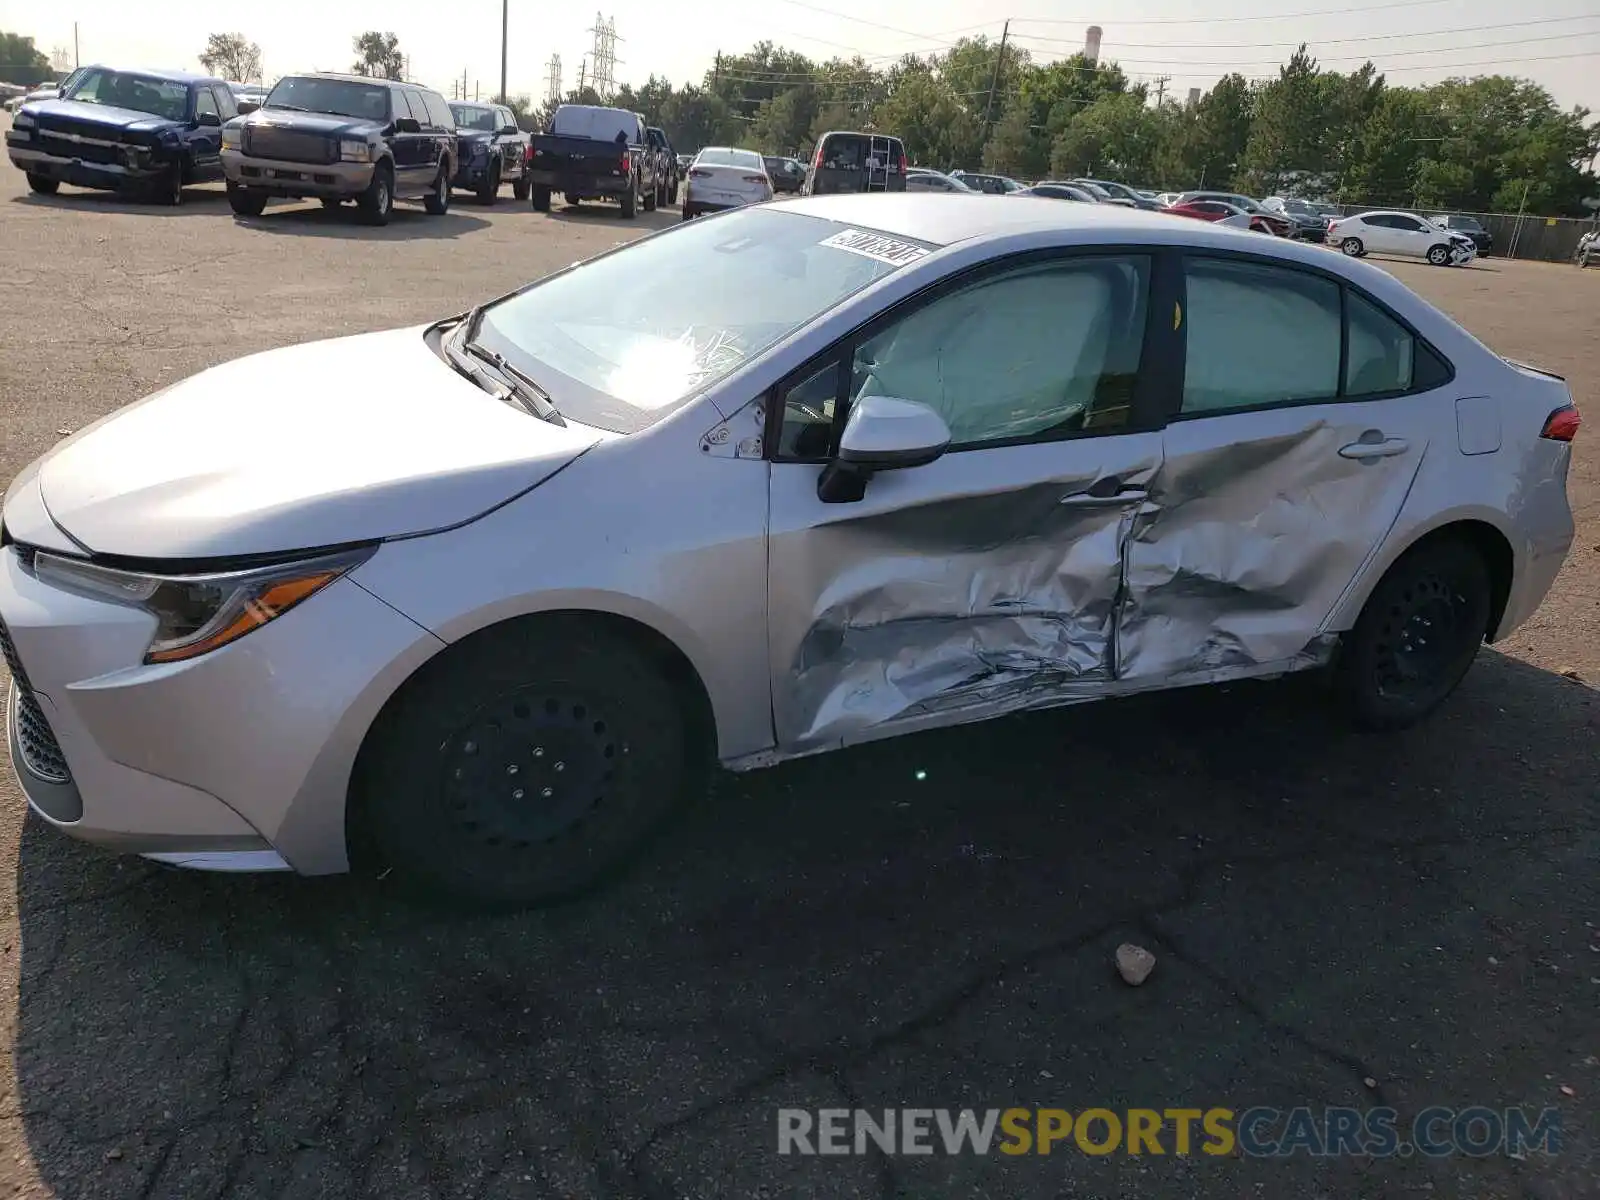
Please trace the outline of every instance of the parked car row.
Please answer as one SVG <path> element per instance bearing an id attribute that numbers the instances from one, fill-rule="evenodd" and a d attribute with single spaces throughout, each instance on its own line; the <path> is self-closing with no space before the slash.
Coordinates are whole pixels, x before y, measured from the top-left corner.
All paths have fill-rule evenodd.
<path id="1" fill-rule="evenodd" d="M 570 203 L 599 198 L 618 199 L 624 217 L 675 199 L 681 172 L 666 132 L 621 109 L 568 105 L 557 110 L 548 133 L 531 136 L 520 129 L 513 110 L 499 103 L 448 102 L 436 91 L 410 82 L 323 72 L 283 76 L 269 91 L 194 73 L 118 69 L 97 64 L 74 73 L 62 86 L 22 105 L 6 135 L 7 154 L 37 193 L 54 194 L 62 183 L 179 203 L 188 184 L 224 180 L 230 207 L 240 216 L 259 216 L 274 199 L 316 198 L 331 209 L 353 201 L 369 223 L 387 223 L 396 199 L 421 199 L 431 214 L 447 212 L 453 190 L 471 191 L 482 204 L 494 204 L 507 183 L 516 197 L 547 211 L 552 192 L 562 192 Z"/>

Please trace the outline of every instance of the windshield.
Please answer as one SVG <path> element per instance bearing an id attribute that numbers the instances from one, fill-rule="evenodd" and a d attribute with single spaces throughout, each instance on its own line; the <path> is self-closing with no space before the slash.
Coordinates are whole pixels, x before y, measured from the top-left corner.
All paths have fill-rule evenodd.
<path id="1" fill-rule="evenodd" d="M 796 213 L 753 207 L 677 226 L 534 285 L 485 310 L 475 337 L 542 385 L 567 419 L 619 433 L 635 432 L 657 422 L 696 394 L 863 288 L 928 252 L 930 246 Z"/>
<path id="2" fill-rule="evenodd" d="M 1074 182 L 1073 186 L 1087 192 L 1099 200 L 1110 199 L 1110 194 L 1105 189 L 1093 183 L 1081 180 Z"/>
<path id="3" fill-rule="evenodd" d="M 731 166 L 756 169 L 764 169 L 763 161 L 755 152 L 725 148 L 709 148 L 701 151 L 696 160 L 700 164 L 718 166 Z"/>
<path id="4" fill-rule="evenodd" d="M 1442 224 L 1448 229 L 1468 231 L 1481 231 L 1483 227 L 1475 218 L 1464 216 L 1449 216 L 1442 219 Z"/>
<path id="5" fill-rule="evenodd" d="M 1315 215 L 1315 211 L 1309 203 L 1299 199 L 1290 198 L 1282 200 L 1282 206 L 1285 211 L 1298 215 Z"/>
<path id="6" fill-rule="evenodd" d="M 468 104 L 451 104 L 450 109 L 457 128 L 480 131 L 495 132 L 498 127 L 493 109 L 481 106 Z"/>
<path id="7" fill-rule="evenodd" d="M 286 108 L 384 122 L 390 119 L 390 89 L 380 84 L 367 84 L 356 81 L 291 76 L 281 80 L 273 87 L 264 104 L 264 108 Z"/>
<path id="8" fill-rule="evenodd" d="M 171 121 L 187 120 L 188 98 L 188 84 L 139 74 L 125 73 L 107 69 L 88 69 L 73 85 L 66 95 L 68 99 L 130 110 L 155 115 Z"/>

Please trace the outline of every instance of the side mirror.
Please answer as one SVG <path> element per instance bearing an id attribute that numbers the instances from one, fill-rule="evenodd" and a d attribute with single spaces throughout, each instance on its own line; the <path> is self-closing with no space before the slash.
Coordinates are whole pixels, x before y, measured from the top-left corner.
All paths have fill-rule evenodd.
<path id="1" fill-rule="evenodd" d="M 411 117 L 401 117 L 394 121 L 395 132 L 402 134 L 418 134 L 422 131 L 420 122 L 416 119 Z"/>
<path id="2" fill-rule="evenodd" d="M 196 119 L 196 123 L 197 127 L 202 127 L 219 128 L 222 123 L 220 116 L 216 113 L 200 113 Z"/>
<path id="3" fill-rule="evenodd" d="M 823 470 L 818 483 L 818 498 L 827 503 L 850 502 L 861 498 L 867 479 L 876 472 L 928 465 L 944 454 L 953 439 L 945 420 L 930 407 L 920 402 L 882 396 L 868 396 L 857 401 L 847 418 L 835 459 Z"/>
<path id="4" fill-rule="evenodd" d="M 503 127 L 499 131 L 501 135 L 515 135 L 519 133 L 519 127 L 515 125 L 508 125 Z"/>
<path id="5" fill-rule="evenodd" d="M 248 115 L 259 110 L 261 106 L 258 102 L 250 100 L 244 100 L 237 103 L 237 110 L 240 115 Z"/>

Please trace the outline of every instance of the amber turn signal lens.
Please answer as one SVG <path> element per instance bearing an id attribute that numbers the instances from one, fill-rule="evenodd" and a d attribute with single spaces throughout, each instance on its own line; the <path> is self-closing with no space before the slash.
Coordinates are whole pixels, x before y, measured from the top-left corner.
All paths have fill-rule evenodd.
<path id="1" fill-rule="evenodd" d="M 338 578 L 342 571 L 328 570 L 272 584 L 255 596 L 247 600 L 215 629 L 192 641 L 164 650 L 153 650 L 146 655 L 147 663 L 162 663 L 186 660 L 208 653 L 241 637 L 273 620 Z"/>

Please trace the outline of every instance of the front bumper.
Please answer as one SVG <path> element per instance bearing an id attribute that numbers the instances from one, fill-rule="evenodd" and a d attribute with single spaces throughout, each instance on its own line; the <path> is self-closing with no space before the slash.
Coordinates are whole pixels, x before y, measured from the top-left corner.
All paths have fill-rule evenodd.
<path id="1" fill-rule="evenodd" d="M 142 665 L 155 620 L 141 610 L 69 593 L 42 582 L 25 569 L 14 546 L 0 552 L 0 615 L 60 757 L 57 764 L 24 743 L 41 732 L 23 729 L 24 704 L 15 696 L 6 709 L 11 762 L 24 794 L 40 817 L 69 835 L 110 848 L 218 870 L 218 862 L 270 870 L 276 858 L 305 874 L 346 870 L 345 801 L 356 751 L 385 699 L 443 644 L 346 577 L 284 616 L 221 650 L 180 664 Z"/>
<path id="2" fill-rule="evenodd" d="M 248 156 L 238 149 L 225 149 L 221 153 L 224 175 L 229 183 L 279 197 L 328 196 L 347 198 L 362 194 L 370 184 L 375 166 L 372 162 L 305 163 Z"/>
<path id="3" fill-rule="evenodd" d="M 13 165 L 19 170 L 81 187 L 103 190 L 119 190 L 158 180 L 171 169 L 170 161 L 156 158 L 147 151 L 140 155 L 137 147 L 128 147 L 122 163 L 87 162 L 45 152 L 17 137 L 14 132 L 8 132 L 6 138 L 8 155 Z"/>
<path id="4" fill-rule="evenodd" d="M 489 176 L 491 164 L 495 161 L 491 156 L 485 158 L 462 162 L 451 182 L 452 187 L 465 190 L 474 190 Z"/>

